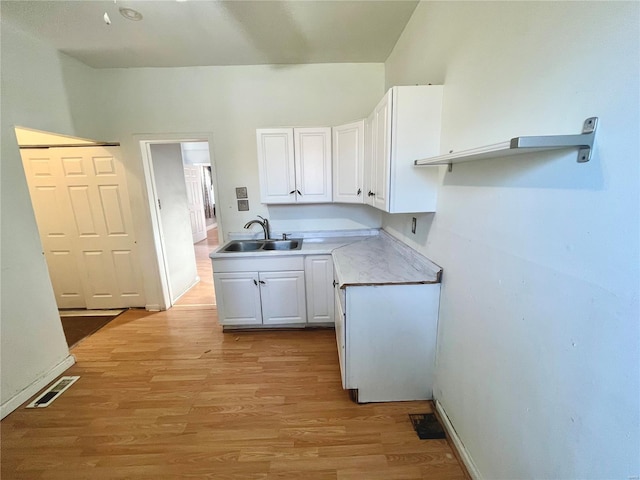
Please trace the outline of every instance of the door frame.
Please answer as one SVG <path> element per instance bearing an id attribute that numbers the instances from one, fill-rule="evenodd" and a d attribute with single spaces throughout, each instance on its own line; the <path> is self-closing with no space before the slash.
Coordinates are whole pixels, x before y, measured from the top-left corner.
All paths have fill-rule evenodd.
<path id="1" fill-rule="evenodd" d="M 214 188 L 214 204 L 219 205 L 219 190 L 217 170 L 212 152 L 213 140 L 213 133 L 204 133 L 187 133 L 145 134 L 133 136 L 135 143 L 139 146 L 142 159 L 150 218 L 153 232 L 153 238 L 161 288 L 162 298 L 161 310 L 166 310 L 173 306 L 169 283 L 167 260 L 165 253 L 164 237 L 161 227 L 160 214 L 156 200 L 157 194 L 150 145 L 155 144 L 172 144 L 186 142 L 194 142 L 207 141 L 209 146 L 209 154 L 212 173 L 212 181 Z M 222 221 L 223 223 L 221 212 L 217 209 L 216 214 L 219 236 L 223 239 Z"/>

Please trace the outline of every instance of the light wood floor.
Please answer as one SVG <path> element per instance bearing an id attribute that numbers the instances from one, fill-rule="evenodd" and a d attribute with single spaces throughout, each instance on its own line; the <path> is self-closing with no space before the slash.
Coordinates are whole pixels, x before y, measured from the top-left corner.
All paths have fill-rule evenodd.
<path id="1" fill-rule="evenodd" d="M 208 231 L 207 238 L 200 242 L 194 244 L 197 270 L 200 281 L 193 287 L 176 301 L 173 307 L 188 308 L 207 306 L 212 306 L 216 304 L 211 261 L 208 255 L 219 246 L 218 231 L 217 227 Z"/>
<path id="2" fill-rule="evenodd" d="M 360 405 L 352 403 L 341 386 L 334 332 L 329 330 L 222 333 L 213 308 L 171 310 L 153 314 L 138 309 L 126 312 L 72 350 L 78 362 L 64 374 L 82 377 L 46 409 L 17 409 L 1 422 L 1 480 L 18 479 L 240 479 L 363 480 L 418 479 L 461 479 L 466 478 L 445 440 L 418 440 L 407 414 L 430 412 L 429 402 L 401 402 Z"/>

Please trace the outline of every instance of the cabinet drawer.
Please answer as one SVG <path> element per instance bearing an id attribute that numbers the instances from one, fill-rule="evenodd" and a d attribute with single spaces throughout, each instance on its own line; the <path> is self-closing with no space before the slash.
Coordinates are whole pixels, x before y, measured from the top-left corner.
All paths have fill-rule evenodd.
<path id="1" fill-rule="evenodd" d="M 275 256 L 270 258 L 266 257 L 232 258 L 219 258 L 211 259 L 214 273 L 231 272 L 253 272 L 258 271 L 262 272 L 277 271 L 304 270 L 304 255 L 296 256 Z"/>

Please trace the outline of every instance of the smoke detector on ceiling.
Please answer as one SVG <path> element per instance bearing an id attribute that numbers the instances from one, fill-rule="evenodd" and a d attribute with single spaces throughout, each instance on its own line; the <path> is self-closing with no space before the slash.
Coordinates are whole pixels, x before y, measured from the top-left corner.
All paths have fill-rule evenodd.
<path id="1" fill-rule="evenodd" d="M 135 21 L 139 21 L 143 19 L 143 17 L 141 13 L 133 9 L 124 7 L 120 7 L 119 10 L 120 14 L 125 18 L 129 20 Z"/>

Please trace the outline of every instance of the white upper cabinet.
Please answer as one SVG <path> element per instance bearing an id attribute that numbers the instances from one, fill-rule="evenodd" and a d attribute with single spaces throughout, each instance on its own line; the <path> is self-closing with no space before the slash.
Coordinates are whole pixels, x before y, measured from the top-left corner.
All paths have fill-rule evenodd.
<path id="1" fill-rule="evenodd" d="M 364 138 L 365 120 L 355 122 L 339 126 L 333 128 L 333 141 L 332 145 L 333 159 L 333 201 L 341 203 L 365 203 L 364 180 Z"/>
<path id="2" fill-rule="evenodd" d="M 390 213 L 434 212 L 436 205 L 436 194 L 438 179 L 438 171 L 427 172 L 424 176 L 413 167 L 415 159 L 439 155 L 440 143 L 442 100 L 442 86 L 402 86 L 391 88 L 377 106 L 366 122 L 365 134 L 365 177 L 369 180 L 366 188 L 367 202 L 375 207 Z"/>
<path id="3" fill-rule="evenodd" d="M 319 203 L 332 201 L 331 128 L 280 128 L 278 129 L 256 129 L 260 180 L 261 201 L 268 204 L 279 203 Z"/>

